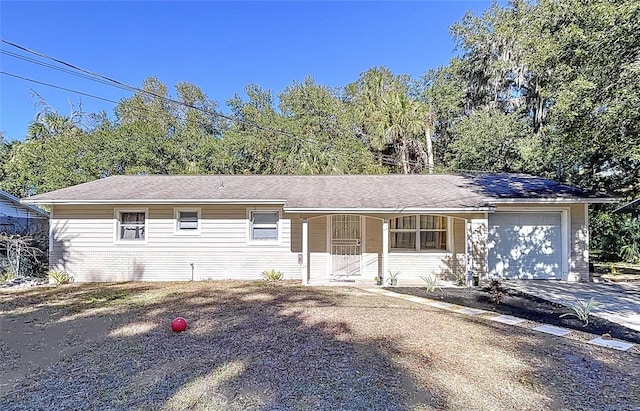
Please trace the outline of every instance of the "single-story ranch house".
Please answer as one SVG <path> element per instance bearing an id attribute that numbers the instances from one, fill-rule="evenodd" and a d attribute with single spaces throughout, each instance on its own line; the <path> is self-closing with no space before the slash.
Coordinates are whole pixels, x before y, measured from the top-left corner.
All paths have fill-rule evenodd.
<path id="1" fill-rule="evenodd" d="M 538 177 L 509 174 L 468 174 L 460 175 L 326 175 L 304 176 L 265 175 L 159 176 L 114 176 L 26 198 L 23 202 L 51 206 L 50 269 L 64 270 L 77 281 L 259 279 L 264 270 L 277 269 L 288 279 L 300 279 L 303 284 L 326 284 L 332 281 L 353 281 L 373 284 L 376 277 L 387 278 L 397 272 L 399 285 L 422 284 L 421 276 L 431 275 L 451 278 L 473 274 L 483 278 L 588 280 L 589 245 L 588 204 L 616 200 Z"/>

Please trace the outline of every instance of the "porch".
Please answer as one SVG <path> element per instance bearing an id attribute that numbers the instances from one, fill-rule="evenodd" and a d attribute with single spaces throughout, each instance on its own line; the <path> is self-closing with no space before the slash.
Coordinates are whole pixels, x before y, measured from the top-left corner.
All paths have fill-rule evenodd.
<path id="1" fill-rule="evenodd" d="M 416 214 L 402 213 L 386 215 L 353 213 L 349 214 L 329 214 L 301 217 L 298 225 L 292 224 L 292 236 L 301 238 L 299 259 L 302 283 L 306 285 L 373 285 L 380 278 L 387 285 L 390 274 L 397 274 L 398 284 L 404 286 L 415 286 L 423 284 L 422 276 L 432 276 L 456 282 L 458 278 L 466 278 L 468 272 L 473 271 L 481 275 L 486 274 L 486 261 L 484 249 L 486 228 L 486 214 Z"/>

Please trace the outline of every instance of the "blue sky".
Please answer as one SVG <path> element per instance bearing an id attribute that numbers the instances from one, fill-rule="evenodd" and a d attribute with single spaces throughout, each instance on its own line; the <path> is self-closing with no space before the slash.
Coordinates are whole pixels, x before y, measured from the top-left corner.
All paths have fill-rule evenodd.
<path id="1" fill-rule="evenodd" d="M 353 82 L 360 73 L 371 67 L 385 65 L 397 74 L 420 76 L 430 69 L 447 63 L 454 53 L 454 44 L 447 30 L 469 10 L 480 13 L 490 5 L 490 1 L 341 2 L 337 1 L 260 2 L 216 1 L 179 2 L 161 1 L 114 2 L 90 1 L 41 1 L 31 2 L 4 0 L 0 3 L 0 38 L 135 86 L 140 86 L 145 77 L 156 76 L 171 88 L 181 80 L 196 84 L 225 111 L 225 101 L 236 93 L 242 94 L 246 84 L 257 84 L 277 94 L 294 81 L 311 76 L 320 84 L 337 87 Z M 112 116 L 114 104 L 0 75 L 0 128 L 8 140 L 23 138 L 28 124 L 38 111 L 30 94 L 32 88 L 61 114 L 70 115 L 69 99 L 76 104 L 81 101 L 84 112 L 105 111 Z M 132 93 L 44 67 L 3 54 L 0 58 L 0 70 L 17 75 L 114 100 L 130 97 Z M 5 44 L 0 44 L 2 51 L 29 55 Z"/>

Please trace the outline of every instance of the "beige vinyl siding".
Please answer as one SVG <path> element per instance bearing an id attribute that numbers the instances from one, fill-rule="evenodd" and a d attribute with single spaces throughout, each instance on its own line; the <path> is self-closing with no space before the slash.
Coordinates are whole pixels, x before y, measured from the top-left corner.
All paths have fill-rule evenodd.
<path id="1" fill-rule="evenodd" d="M 363 278 L 369 279 L 371 284 L 381 271 L 382 269 L 382 220 L 376 218 L 364 217 L 365 234 L 365 238 L 363 258 Z"/>
<path id="2" fill-rule="evenodd" d="M 570 270 L 577 276 L 580 281 L 589 281 L 589 242 L 588 223 L 586 220 L 587 206 L 584 204 L 575 204 L 571 206 L 571 238 L 570 261 Z"/>
<path id="3" fill-rule="evenodd" d="M 52 267 L 65 270 L 77 281 L 170 280 L 190 280 L 192 273 L 191 262 L 194 266 L 193 275 L 194 280 L 211 279 L 259 279 L 262 271 L 273 268 L 282 271 L 286 278 L 300 278 L 297 253 L 291 251 L 291 221 L 280 214 L 281 243 L 277 245 L 261 245 L 247 244 L 247 206 L 223 206 L 201 205 L 201 235 L 175 235 L 174 205 L 142 206 L 65 206 L 57 205 L 51 222 L 54 235 L 51 262 Z M 115 241 L 115 209 L 123 210 L 147 208 L 146 244 L 120 244 Z M 272 207 L 261 207 L 258 209 L 275 209 Z"/>
<path id="4" fill-rule="evenodd" d="M 310 275 L 311 281 L 324 280 L 328 279 L 329 263 L 329 257 L 327 245 L 327 216 L 321 216 L 308 219 L 309 241 L 309 253 Z"/>
<path id="5" fill-rule="evenodd" d="M 423 285 L 423 280 L 419 277 L 424 276 L 434 276 L 441 279 L 454 280 L 457 270 L 464 270 L 465 261 L 464 256 L 445 252 L 394 252 L 389 254 L 389 267 L 390 271 L 399 273 L 398 278 L 398 284 L 402 286 Z"/>
<path id="6" fill-rule="evenodd" d="M 460 218 L 452 218 L 450 221 L 452 225 L 452 242 L 451 247 L 453 251 L 423 251 L 419 252 L 411 251 L 390 251 L 389 256 L 389 269 L 393 272 L 399 272 L 398 281 L 398 285 L 421 285 L 424 283 L 420 276 L 435 276 L 441 279 L 450 280 L 454 280 L 457 272 L 466 272 L 465 249 L 466 245 L 465 220 Z"/>

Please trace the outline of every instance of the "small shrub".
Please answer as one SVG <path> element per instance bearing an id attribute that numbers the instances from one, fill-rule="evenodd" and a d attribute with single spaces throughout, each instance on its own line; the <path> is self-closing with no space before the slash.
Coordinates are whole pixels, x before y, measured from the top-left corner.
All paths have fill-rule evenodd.
<path id="1" fill-rule="evenodd" d="M 640 247 L 636 242 L 631 244 L 627 244 L 622 246 L 620 250 L 620 254 L 622 258 L 625 262 L 632 263 L 636 263 L 640 262 Z"/>
<path id="2" fill-rule="evenodd" d="M 69 275 L 66 272 L 57 270 L 51 270 L 48 274 L 51 283 L 52 282 L 57 286 L 70 283 L 71 279 Z"/>
<path id="3" fill-rule="evenodd" d="M 393 272 L 392 273 L 389 269 L 389 275 L 388 279 L 389 285 L 394 286 L 396 286 L 397 285 L 398 277 L 400 273 L 399 271 Z"/>
<path id="4" fill-rule="evenodd" d="M 262 277 L 268 282 L 279 281 L 283 279 L 283 273 L 278 270 L 272 269 L 270 270 L 266 270 L 262 272 Z"/>
<path id="5" fill-rule="evenodd" d="M 466 272 L 460 271 L 458 271 L 454 273 L 455 277 L 455 284 L 459 286 L 465 286 L 466 284 L 467 276 Z"/>
<path id="6" fill-rule="evenodd" d="M 428 293 L 431 293 L 440 288 L 440 280 L 436 277 L 432 276 L 428 275 L 430 276 L 423 276 L 419 277 L 425 282 L 425 288 Z"/>
<path id="7" fill-rule="evenodd" d="M 586 327 L 589 323 L 589 316 L 591 311 L 595 304 L 595 300 L 592 296 L 589 301 L 585 303 L 579 300 L 578 300 L 570 307 L 574 312 L 567 313 L 560 315 L 560 319 L 567 316 L 574 316 L 583 322 L 583 326 Z"/>
<path id="8" fill-rule="evenodd" d="M 489 286 L 489 291 L 491 295 L 494 302 L 494 303 L 499 304 L 504 301 L 505 295 L 505 291 L 501 283 L 498 279 L 492 279 Z"/>

